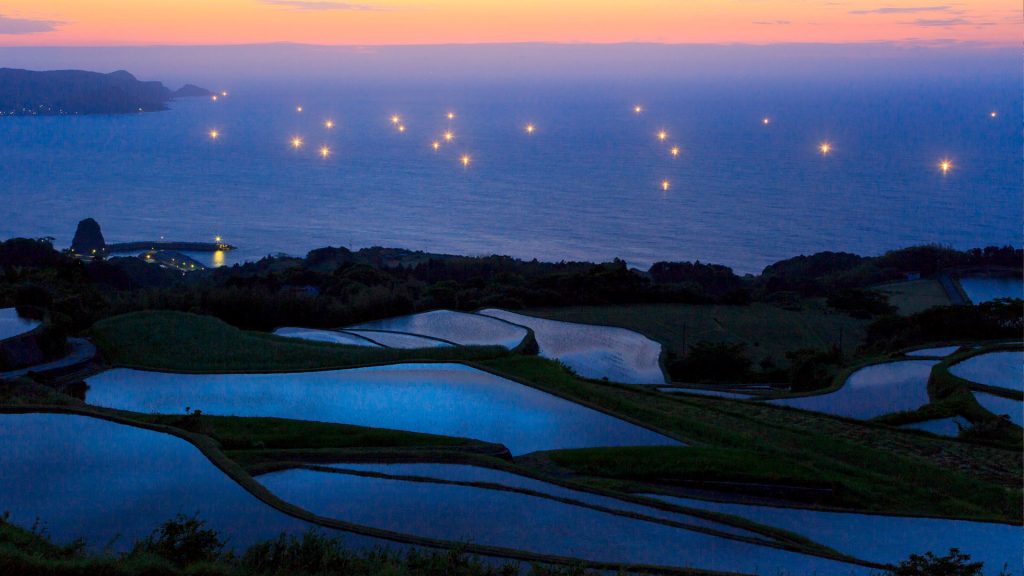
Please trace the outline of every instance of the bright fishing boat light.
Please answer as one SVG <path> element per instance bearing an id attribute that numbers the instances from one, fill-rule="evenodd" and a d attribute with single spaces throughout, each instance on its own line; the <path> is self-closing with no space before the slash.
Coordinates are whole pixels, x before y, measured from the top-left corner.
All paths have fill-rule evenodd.
<path id="1" fill-rule="evenodd" d="M 663 130 L 662 130 L 658 132 L 657 136 L 660 141 L 664 141 L 667 139 L 668 135 L 667 131 Z"/>
<path id="2" fill-rule="evenodd" d="M 670 184 L 669 180 L 666 179 L 661 182 L 661 187 L 663 191 L 668 191 L 670 188 Z"/>
<path id="3" fill-rule="evenodd" d="M 292 138 L 290 142 L 292 147 L 296 149 L 298 149 L 303 145 L 303 141 L 302 138 L 296 136 Z"/>
<path id="4" fill-rule="evenodd" d="M 213 129 L 209 131 L 209 137 L 212 139 L 216 140 L 219 136 L 220 134 L 218 130 L 214 129 Z"/>
<path id="5" fill-rule="evenodd" d="M 953 167 L 952 161 L 945 159 L 939 163 L 939 167 L 941 171 L 944 175 L 948 173 Z"/>
<path id="6" fill-rule="evenodd" d="M 463 155 L 462 155 L 460 160 L 463 166 L 464 167 L 468 167 L 471 161 L 471 157 L 469 155 L 465 154 Z"/>
<path id="7" fill-rule="evenodd" d="M 832 146 L 829 142 L 824 142 L 819 145 L 819 150 L 822 155 L 827 155 L 831 152 Z"/>
<path id="8" fill-rule="evenodd" d="M 672 147 L 670 151 L 670 152 L 673 157 L 677 157 L 680 153 L 680 148 L 678 147 Z"/>
<path id="9" fill-rule="evenodd" d="M 535 130 L 535 125 L 531 123 L 530 123 L 526 125 L 525 129 L 528 134 L 533 134 Z"/>
<path id="10" fill-rule="evenodd" d="M 329 147 L 325 146 L 323 146 L 319 149 L 319 153 L 322 158 L 326 158 L 330 155 L 331 151 Z"/>

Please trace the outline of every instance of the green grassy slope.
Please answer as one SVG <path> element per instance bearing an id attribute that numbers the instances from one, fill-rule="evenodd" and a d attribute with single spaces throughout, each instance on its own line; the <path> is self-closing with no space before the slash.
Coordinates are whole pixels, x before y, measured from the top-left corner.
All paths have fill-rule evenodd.
<path id="1" fill-rule="evenodd" d="M 548 308 L 525 310 L 526 314 L 557 320 L 617 326 L 634 330 L 663 343 L 667 350 L 681 356 L 685 344 L 691 346 L 701 341 L 740 343 L 747 344 L 749 357 L 757 363 L 768 356 L 778 365 L 785 364 L 785 352 L 802 348 L 826 348 L 839 341 L 841 333 L 845 353 L 851 356 L 863 341 L 867 321 L 856 319 L 812 303 L 800 311 L 789 310 L 763 303 L 754 303 L 748 306 L 669 304 L 649 304 L 625 306 L 585 306 L 552 309 Z"/>
<path id="2" fill-rule="evenodd" d="M 347 346 L 285 338 L 263 333 L 240 330 L 212 317 L 184 313 L 160 311 L 132 313 L 100 321 L 92 327 L 92 337 L 110 363 L 119 366 L 180 372 L 244 372 L 312 370 L 417 360 L 439 361 L 484 359 L 507 355 L 508 351 L 500 347 L 460 347 L 405 350 Z"/>

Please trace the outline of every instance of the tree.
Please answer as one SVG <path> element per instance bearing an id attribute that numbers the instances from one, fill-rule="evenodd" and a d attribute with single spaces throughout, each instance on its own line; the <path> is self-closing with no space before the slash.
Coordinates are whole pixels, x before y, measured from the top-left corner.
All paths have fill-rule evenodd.
<path id="1" fill-rule="evenodd" d="M 912 554 L 908 559 L 903 561 L 889 573 L 893 576 L 982 576 L 983 562 L 970 562 L 970 556 L 962 553 L 954 547 L 946 556 L 937 556 L 931 552 L 921 555 Z"/>

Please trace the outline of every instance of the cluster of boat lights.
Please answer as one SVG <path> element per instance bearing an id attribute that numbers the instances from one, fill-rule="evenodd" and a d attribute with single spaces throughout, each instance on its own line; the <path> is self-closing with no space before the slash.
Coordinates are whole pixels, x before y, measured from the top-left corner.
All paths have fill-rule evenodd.
<path id="1" fill-rule="evenodd" d="M 443 146 L 451 143 L 455 138 L 455 134 L 451 127 L 451 123 L 456 117 L 454 112 L 450 111 L 445 114 L 450 126 L 438 138 L 431 141 L 430 146 L 434 152 L 439 152 Z M 406 133 L 406 127 L 400 115 L 394 113 L 390 118 L 390 123 L 399 134 Z M 824 140 L 818 146 L 818 151 L 822 157 L 830 156 L 833 151 L 833 143 Z M 955 167 L 949 158 L 940 160 L 937 167 L 943 175 L 947 174 Z M 302 149 L 305 143 L 301 136 L 293 136 L 290 141 L 291 147 L 296 150 Z M 332 152 L 330 146 L 324 145 L 318 148 L 317 153 L 320 157 L 326 159 L 331 156 Z M 669 132 L 665 129 L 661 129 L 656 134 L 657 140 L 661 143 L 666 143 L 669 139 Z M 669 154 L 672 158 L 679 158 L 682 149 L 677 145 L 673 145 L 667 149 Z M 473 158 L 465 153 L 460 155 L 459 162 L 464 168 L 468 168 Z M 529 122 L 522 127 L 526 135 L 533 135 L 537 129 L 535 123 Z M 208 133 L 210 140 L 216 140 L 222 135 L 218 129 L 211 129 Z M 218 94 L 213 94 L 210 99 L 215 102 L 228 95 L 228 91 L 223 91 Z M 323 122 L 324 128 L 329 130 L 335 128 L 335 122 L 329 118 Z M 660 184 L 662 191 L 668 191 L 672 183 L 667 179 L 663 179 Z M 638 104 L 633 107 L 633 112 L 637 115 L 644 114 L 645 108 Z M 773 123 L 770 117 L 766 116 L 761 119 L 762 126 L 768 126 Z M 997 111 L 990 111 L 989 116 L 993 119 L 998 117 Z M 297 113 L 303 113 L 302 105 L 295 107 Z"/>

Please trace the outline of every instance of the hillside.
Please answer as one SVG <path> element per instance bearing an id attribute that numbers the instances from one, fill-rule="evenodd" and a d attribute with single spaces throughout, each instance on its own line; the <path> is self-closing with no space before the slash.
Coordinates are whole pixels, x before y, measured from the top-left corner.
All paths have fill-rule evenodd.
<path id="1" fill-rule="evenodd" d="M 127 71 L 118 71 L 107 74 L 77 70 L 41 71 L 1 68 L 0 73 L 0 115 L 47 115 L 114 114 L 166 110 L 165 104 L 177 95 L 158 81 L 140 81 Z"/>

